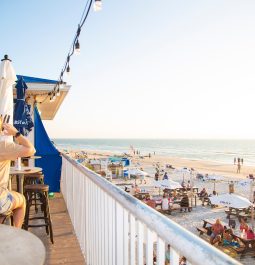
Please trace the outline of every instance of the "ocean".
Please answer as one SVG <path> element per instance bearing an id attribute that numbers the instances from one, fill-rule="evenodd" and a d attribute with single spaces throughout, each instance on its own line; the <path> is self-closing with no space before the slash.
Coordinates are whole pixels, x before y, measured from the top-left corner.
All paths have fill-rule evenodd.
<path id="1" fill-rule="evenodd" d="M 147 155 L 154 152 L 158 155 L 182 158 L 185 158 L 191 160 L 204 160 L 221 163 L 226 163 L 228 164 L 233 163 L 234 157 L 238 157 L 243 158 L 246 165 L 255 166 L 255 140 L 200 140 L 170 139 L 52 139 L 59 149 L 101 150 L 113 152 L 117 154 L 130 152 L 130 146 L 132 145 L 135 149 L 140 151 L 141 155 Z"/>

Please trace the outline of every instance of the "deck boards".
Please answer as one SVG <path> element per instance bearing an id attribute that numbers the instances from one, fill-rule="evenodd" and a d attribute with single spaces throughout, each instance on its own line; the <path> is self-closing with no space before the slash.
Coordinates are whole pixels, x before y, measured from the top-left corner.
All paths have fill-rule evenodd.
<path id="1" fill-rule="evenodd" d="M 50 199 L 50 206 L 51 216 L 53 224 L 54 240 L 54 244 L 51 244 L 49 237 L 46 235 L 45 228 L 29 228 L 29 230 L 40 238 L 43 242 L 46 248 L 46 261 L 45 265 L 55 265 L 59 264 L 72 265 L 84 265 L 85 263 L 84 258 L 77 239 L 73 229 L 69 215 L 67 211 L 65 203 L 61 194 L 55 193 L 54 199 Z"/>

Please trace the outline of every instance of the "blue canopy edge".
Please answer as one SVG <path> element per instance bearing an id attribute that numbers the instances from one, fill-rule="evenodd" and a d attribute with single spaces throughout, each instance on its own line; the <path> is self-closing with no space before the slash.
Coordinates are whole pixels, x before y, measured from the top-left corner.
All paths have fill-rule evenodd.
<path id="1" fill-rule="evenodd" d="M 59 81 L 49 79 L 45 79 L 41 78 L 33 77 L 21 75 L 17 75 L 17 79 L 20 79 L 22 77 L 24 81 L 24 82 L 29 83 L 42 83 L 55 84 Z"/>
<path id="2" fill-rule="evenodd" d="M 49 185 L 50 192 L 59 192 L 60 190 L 61 166 L 62 168 L 62 158 L 60 155 L 60 153 L 51 141 L 45 129 L 38 111 L 37 106 L 34 109 L 34 120 L 35 140 L 36 156 L 40 156 L 43 158 L 35 160 L 35 166 L 43 168 L 44 180 L 45 184 Z"/>

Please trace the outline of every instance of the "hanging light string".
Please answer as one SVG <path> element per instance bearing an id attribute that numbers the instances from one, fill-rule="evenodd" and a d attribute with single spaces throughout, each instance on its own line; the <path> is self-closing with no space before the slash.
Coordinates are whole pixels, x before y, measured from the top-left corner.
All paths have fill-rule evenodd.
<path id="1" fill-rule="evenodd" d="M 80 48 L 79 37 L 82 29 L 91 9 L 91 8 L 93 1 L 94 1 L 94 5 L 93 6 L 95 11 L 100 11 L 102 8 L 102 4 L 101 0 L 93 0 L 88 0 L 83 11 L 77 30 L 70 48 L 64 64 L 60 74 L 58 80 L 53 89 L 51 92 L 49 92 L 46 98 L 50 97 L 50 102 L 54 101 L 56 97 L 60 95 L 60 88 L 62 88 L 64 84 L 63 77 L 64 79 L 64 74 L 66 71 L 66 74 L 70 74 L 70 61 L 71 57 L 75 54 L 79 54 L 80 50 Z"/>

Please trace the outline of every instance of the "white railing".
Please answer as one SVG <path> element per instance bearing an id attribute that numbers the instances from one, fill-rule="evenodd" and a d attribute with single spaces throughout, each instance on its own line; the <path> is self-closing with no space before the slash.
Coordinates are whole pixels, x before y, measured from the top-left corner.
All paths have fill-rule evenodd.
<path id="1" fill-rule="evenodd" d="M 188 262 L 187 264 L 207 265 L 240 264 L 240 263 L 226 255 L 206 242 L 180 226 L 111 183 L 92 171 L 84 167 L 63 153 L 62 177 L 61 180 L 61 188 L 72 222 L 75 231 L 85 258 L 86 265 L 151 265 L 155 264 L 160 265 L 165 265 L 165 258 L 168 244 L 170 244 L 170 265 L 179 265 L 179 258 L 185 256 Z M 152 261 L 156 256 L 156 261 Z"/>

